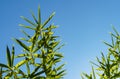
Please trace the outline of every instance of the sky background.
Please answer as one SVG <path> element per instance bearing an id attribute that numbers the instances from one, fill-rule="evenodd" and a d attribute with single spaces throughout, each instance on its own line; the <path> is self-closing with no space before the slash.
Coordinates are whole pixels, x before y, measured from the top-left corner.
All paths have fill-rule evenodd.
<path id="1" fill-rule="evenodd" d="M 10 38 L 16 37 L 14 38 L 19 38 L 24 36 L 20 31 L 20 29 L 24 29 L 21 27 L 17 25 L 21 23 L 26 25 L 26 22 L 20 18 L 20 16 L 24 16 L 31 19 L 31 15 L 30 12 L 31 10 L 37 15 L 38 6 L 40 5 L 41 11 L 42 21 L 45 21 L 49 16 L 52 12 L 56 12 L 55 16 L 51 22 L 60 27 L 55 30 L 55 34 L 59 36 L 61 41 L 66 44 L 61 50 L 64 54 L 64 58 L 63 62 L 67 62 L 66 63 L 65 69 L 67 70 L 67 74 L 65 75 L 64 79 L 81 79 L 79 75 L 83 72 L 87 72 L 88 74 L 91 70 L 91 66 L 90 61 L 95 61 L 96 56 L 100 57 L 100 53 L 102 50 L 105 54 L 107 53 L 106 49 L 108 47 L 101 42 L 104 40 L 110 43 L 111 42 L 111 38 L 110 37 L 109 32 L 113 32 L 112 27 L 113 24 L 117 30 L 120 31 L 120 0 L 0 0 L 0 62 L 5 63 L 7 63 L 5 58 L 6 56 L 6 45 L 12 46 L 14 44 L 16 48 L 16 50 L 19 50 L 19 46 Z M 16 53 L 20 53 L 22 51 L 16 51 Z"/>

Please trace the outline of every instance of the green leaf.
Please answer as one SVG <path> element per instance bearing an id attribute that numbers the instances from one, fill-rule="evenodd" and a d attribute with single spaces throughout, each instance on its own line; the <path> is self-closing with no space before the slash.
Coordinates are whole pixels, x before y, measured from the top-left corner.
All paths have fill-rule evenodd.
<path id="1" fill-rule="evenodd" d="M 108 43 L 104 41 L 103 42 L 103 43 L 112 48 L 114 47 Z"/>
<path id="2" fill-rule="evenodd" d="M 58 73 L 57 74 L 57 75 L 61 75 L 65 73 L 66 70 L 63 70 Z"/>
<path id="3" fill-rule="evenodd" d="M 117 36 L 119 36 L 119 34 L 115 28 L 113 27 L 115 26 L 112 27 Z"/>
<path id="4" fill-rule="evenodd" d="M 64 56 L 60 53 L 55 53 L 55 56 L 58 57 L 62 57 Z"/>
<path id="5" fill-rule="evenodd" d="M 22 75 L 22 79 L 23 78 L 27 75 L 20 69 L 16 70 L 19 72 L 17 73 Z"/>
<path id="6" fill-rule="evenodd" d="M 66 45 L 64 44 L 62 44 L 62 45 L 55 49 L 55 51 L 59 50 L 64 46 Z"/>
<path id="7" fill-rule="evenodd" d="M 92 70 L 93 78 L 96 79 L 96 78 L 93 66 L 92 65 Z"/>
<path id="8" fill-rule="evenodd" d="M 31 36 L 27 34 L 24 30 L 21 30 L 22 33 L 29 38 L 31 38 Z"/>
<path id="9" fill-rule="evenodd" d="M 4 78 L 6 79 L 10 79 L 13 73 L 7 73 Z"/>
<path id="10" fill-rule="evenodd" d="M 4 64 L 0 63 L 0 67 L 2 67 L 10 69 L 10 67 Z"/>
<path id="11" fill-rule="evenodd" d="M 39 66 L 35 68 L 31 74 L 31 76 L 35 75 L 36 72 L 41 68 L 42 64 L 39 65 Z"/>
<path id="12" fill-rule="evenodd" d="M 61 70 L 65 64 L 63 64 L 55 69 L 58 71 Z"/>
<path id="13" fill-rule="evenodd" d="M 28 51 L 29 51 L 29 48 L 23 43 L 19 40 L 17 39 L 14 40 L 22 47 Z"/>
<path id="14" fill-rule="evenodd" d="M 27 26 L 23 24 L 19 24 L 19 26 L 21 26 L 25 28 L 32 29 L 30 30 L 34 30 L 36 29 L 30 26 Z"/>
<path id="15" fill-rule="evenodd" d="M 114 48 L 114 40 L 112 35 L 111 34 L 112 45 Z"/>
<path id="16" fill-rule="evenodd" d="M 23 54 L 19 54 L 18 56 L 14 56 L 16 57 L 14 58 L 25 57 L 30 55 L 27 53 Z"/>
<path id="17" fill-rule="evenodd" d="M 61 58 L 56 58 L 53 60 L 54 64 L 61 61 Z"/>
<path id="18" fill-rule="evenodd" d="M 18 68 L 29 61 L 31 59 L 26 58 L 26 59 L 21 61 L 15 65 L 15 68 Z"/>
<path id="19" fill-rule="evenodd" d="M 44 73 L 46 71 L 43 70 L 41 71 L 40 71 L 33 75 L 32 77 L 35 77 L 40 75 Z"/>
<path id="20" fill-rule="evenodd" d="M 38 8 L 38 24 L 40 27 L 41 23 L 41 17 L 40 6 Z"/>
<path id="21" fill-rule="evenodd" d="M 116 38 L 117 39 L 120 37 L 115 35 L 116 34 L 110 33 L 111 35 L 112 36 Z"/>
<path id="22" fill-rule="evenodd" d="M 59 41 L 57 42 L 53 42 L 49 45 L 53 48 L 54 48 L 61 42 Z"/>
<path id="23" fill-rule="evenodd" d="M 42 28 L 50 21 L 55 14 L 55 12 L 53 12 L 51 16 L 43 23 Z"/>
<path id="24" fill-rule="evenodd" d="M 8 66 L 11 67 L 12 66 L 11 59 L 10 51 L 8 47 L 8 45 L 6 49 L 7 54 L 7 58 Z"/>
<path id="25" fill-rule="evenodd" d="M 91 79 L 89 75 L 85 73 L 82 74 L 88 79 Z"/>
<path id="26" fill-rule="evenodd" d="M 27 72 L 29 76 L 30 74 L 30 68 L 28 62 L 26 62 Z"/>
<path id="27" fill-rule="evenodd" d="M 42 58 L 42 55 L 40 54 L 36 54 L 36 53 L 32 55 L 36 58 Z"/>
<path id="28" fill-rule="evenodd" d="M 2 71 L 2 67 L 0 67 L 0 79 L 2 79 L 3 72 Z"/>
<path id="29" fill-rule="evenodd" d="M 11 64 L 13 67 L 14 63 L 14 60 L 15 50 L 13 45 L 12 49 L 12 53 L 11 60 Z"/>
<path id="30" fill-rule="evenodd" d="M 33 12 L 31 11 L 32 16 L 36 23 L 38 24 L 38 22 Z"/>
<path id="31" fill-rule="evenodd" d="M 34 26 L 38 26 L 37 25 L 29 20 L 23 16 L 20 17 L 29 23 Z"/>

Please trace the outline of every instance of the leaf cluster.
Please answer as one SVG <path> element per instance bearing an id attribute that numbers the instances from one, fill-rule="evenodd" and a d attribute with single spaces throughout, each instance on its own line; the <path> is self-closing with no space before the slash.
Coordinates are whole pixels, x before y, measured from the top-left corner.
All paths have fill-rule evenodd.
<path id="1" fill-rule="evenodd" d="M 26 36 L 25 38 L 17 39 L 15 38 L 14 40 L 17 44 L 21 46 L 23 50 L 22 49 L 23 53 L 18 55 L 15 55 L 15 50 L 14 45 L 12 48 L 11 53 L 9 48 L 8 45 L 6 49 L 7 61 L 9 63 L 5 64 L 0 63 L 0 77 L 4 79 L 4 78 L 7 79 L 11 78 L 18 79 L 24 78 L 29 79 L 59 79 L 63 78 L 64 73 L 65 75 L 65 69 L 64 71 L 63 66 L 66 64 L 60 64 L 62 65 L 56 64 L 62 61 L 61 60 L 63 57 L 62 53 L 58 53 L 60 52 L 58 51 L 63 45 L 60 46 L 60 42 L 58 39 L 57 41 L 58 37 L 59 36 L 55 36 L 53 30 L 54 29 L 58 27 L 52 24 L 48 26 L 47 25 L 49 22 L 53 17 L 55 13 L 52 13 L 47 20 L 43 23 L 41 23 L 41 17 L 40 6 L 38 9 L 38 17 L 37 19 L 32 11 L 32 16 L 35 22 L 33 22 L 26 18 L 22 16 L 20 17 L 30 24 L 30 26 L 24 25 L 25 24 L 21 24 L 19 25 L 25 28 L 33 31 L 34 33 L 35 34 L 31 35 L 27 33 L 23 30 L 22 29 L 22 33 Z M 15 65 L 14 62 L 17 58 L 21 58 L 22 60 Z M 24 66 L 26 66 L 26 68 L 24 68 L 28 71 L 26 73 L 20 68 Z"/>
<path id="2" fill-rule="evenodd" d="M 96 56 L 97 60 L 98 63 L 97 64 L 93 62 L 91 63 L 94 64 L 96 66 L 97 66 L 96 72 L 97 71 L 96 73 L 99 77 L 101 79 L 115 79 L 120 78 L 120 35 L 114 27 L 113 28 L 113 29 L 115 33 L 116 34 L 111 33 L 110 32 L 111 36 L 112 43 L 110 44 L 106 42 L 103 42 L 108 46 L 109 46 L 107 55 L 106 56 L 102 53 L 101 52 L 101 56 L 102 54 L 101 59 L 97 57 Z M 95 75 L 94 78 L 91 76 L 94 75 L 96 74 L 94 73 L 90 74 L 90 77 L 88 74 L 84 74 L 83 72 L 82 77 L 85 76 L 87 79 L 96 79 Z M 92 72 L 94 72 L 93 70 Z"/>

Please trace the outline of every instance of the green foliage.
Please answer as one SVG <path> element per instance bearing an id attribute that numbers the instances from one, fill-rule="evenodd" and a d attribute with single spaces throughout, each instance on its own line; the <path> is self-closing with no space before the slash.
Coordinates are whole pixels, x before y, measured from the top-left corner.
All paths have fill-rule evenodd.
<path id="1" fill-rule="evenodd" d="M 31 35 L 30 35 L 23 30 L 22 31 L 23 34 L 25 34 L 26 38 L 18 39 L 14 39 L 14 41 L 22 47 L 23 51 L 23 53 L 16 56 L 15 55 L 15 50 L 13 45 L 11 53 L 10 50 L 7 45 L 6 51 L 7 59 L 7 65 L 5 64 L 0 63 L 0 68 L 1 68 L 0 72 L 1 78 L 9 79 L 10 78 L 19 79 L 23 78 L 30 79 L 59 79 L 63 78 L 63 77 L 65 73 L 65 69 L 64 71 L 63 66 L 66 64 L 56 64 L 62 61 L 60 60 L 64 57 L 63 56 L 58 50 L 64 45 L 60 45 L 60 41 L 58 40 L 58 36 L 55 36 L 53 30 L 54 29 L 58 27 L 54 25 L 52 25 L 46 26 L 52 18 L 53 17 L 55 13 L 51 13 L 53 14 L 43 23 L 41 23 L 41 21 L 40 6 L 38 9 L 38 18 L 35 17 L 33 12 L 32 11 L 32 16 L 35 22 L 35 23 L 26 18 L 22 16 L 20 17 L 23 19 L 27 22 L 31 24 L 31 26 L 27 26 L 23 24 L 20 24 L 20 26 L 24 27 L 24 28 L 32 30 L 34 32 L 33 36 Z M 14 59 L 18 59 L 16 58 L 21 58 L 22 60 L 15 65 L 14 63 Z M 24 66 L 26 66 L 26 68 L 27 72 L 25 72 L 20 68 Z"/>
<path id="2" fill-rule="evenodd" d="M 113 26 L 113 29 L 115 33 L 116 34 L 111 33 L 111 36 L 112 44 L 110 44 L 106 42 L 103 42 L 108 46 L 109 46 L 107 55 L 105 56 L 102 52 L 101 55 L 102 55 L 100 60 L 97 56 L 97 61 L 98 63 L 97 64 L 93 62 L 91 63 L 97 66 L 96 72 L 100 79 L 115 79 L 120 78 L 120 38 L 119 34 L 115 28 Z M 94 73 L 90 74 L 90 76 L 84 73 L 83 75 L 82 73 L 82 78 L 84 79 L 83 76 L 84 76 L 88 79 L 94 79 L 97 77 L 94 76 L 94 78 L 91 78 L 93 77 L 91 76 L 96 74 Z"/>

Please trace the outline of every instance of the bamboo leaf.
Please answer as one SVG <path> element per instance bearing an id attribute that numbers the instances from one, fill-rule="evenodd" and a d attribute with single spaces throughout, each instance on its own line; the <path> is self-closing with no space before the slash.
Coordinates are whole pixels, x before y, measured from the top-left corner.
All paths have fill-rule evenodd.
<path id="1" fill-rule="evenodd" d="M 90 79 L 90 76 L 88 74 L 84 73 L 83 74 L 86 78 Z"/>
<path id="2" fill-rule="evenodd" d="M 61 61 L 61 58 L 56 58 L 52 61 L 54 61 L 54 64 Z"/>
<path id="3" fill-rule="evenodd" d="M 42 55 L 38 54 L 37 55 L 36 53 L 32 55 L 36 58 L 42 58 Z"/>
<path id="4" fill-rule="evenodd" d="M 117 39 L 120 37 L 115 35 L 116 34 L 110 33 L 111 35 Z"/>
<path id="5" fill-rule="evenodd" d="M 2 72 L 2 67 L 0 67 L 0 79 L 2 79 L 3 71 Z"/>
<path id="6" fill-rule="evenodd" d="M 30 74 L 30 68 L 28 62 L 26 62 L 27 72 L 29 76 Z"/>
<path id="7" fill-rule="evenodd" d="M 16 57 L 14 58 L 25 57 L 30 55 L 27 53 L 23 54 L 19 54 L 18 56 L 14 56 Z"/>
<path id="8" fill-rule="evenodd" d="M 104 41 L 103 42 L 103 43 L 112 48 L 114 47 L 108 43 Z"/>
<path id="9" fill-rule="evenodd" d="M 65 64 L 63 64 L 55 69 L 58 71 L 61 70 Z"/>
<path id="10" fill-rule="evenodd" d="M 32 16 L 36 23 L 38 24 L 38 22 L 33 12 L 31 11 Z"/>
<path id="11" fill-rule="evenodd" d="M 31 74 L 31 76 L 35 75 L 36 72 L 41 68 L 42 64 L 39 65 L 39 66 L 35 68 Z"/>
<path id="12" fill-rule="evenodd" d="M 22 75 L 22 79 L 23 78 L 27 75 L 20 69 L 16 70 L 19 72 L 17 73 Z"/>
<path id="13" fill-rule="evenodd" d="M 15 68 L 18 68 L 29 61 L 30 59 L 27 58 L 27 59 L 21 61 L 15 65 Z"/>
<path id="14" fill-rule="evenodd" d="M 59 50 L 64 46 L 66 45 L 64 44 L 62 44 L 62 45 L 55 49 L 55 51 Z"/>
<path id="15" fill-rule="evenodd" d="M 44 73 L 46 71 L 43 70 L 41 71 L 40 71 L 33 75 L 32 77 L 38 76 Z"/>
<path id="16" fill-rule="evenodd" d="M 30 38 L 32 37 L 23 30 L 20 31 L 24 34 L 26 35 L 24 36 L 28 36 L 26 37 Z"/>
<path id="17" fill-rule="evenodd" d="M 7 54 L 7 58 L 8 66 L 11 67 L 12 66 L 11 59 L 10 51 L 8 47 L 8 45 L 6 49 Z"/>
<path id="18" fill-rule="evenodd" d="M 15 50 L 13 45 L 12 50 L 11 62 L 12 66 L 14 65 L 14 60 Z"/>
<path id="19" fill-rule="evenodd" d="M 51 16 L 43 23 L 42 28 L 50 21 L 55 14 L 55 12 L 53 12 Z"/>
<path id="20" fill-rule="evenodd" d="M 96 78 L 93 66 L 92 65 L 92 70 L 93 78 L 96 79 Z"/>
<path id="21" fill-rule="evenodd" d="M 41 23 L 41 17 L 40 6 L 38 8 L 38 24 L 40 27 Z"/>
<path id="22" fill-rule="evenodd" d="M 0 67 L 2 67 L 10 69 L 10 67 L 4 64 L 0 63 Z"/>
<path id="23" fill-rule="evenodd" d="M 23 43 L 19 40 L 17 39 L 14 40 L 22 47 L 28 51 L 29 51 L 29 48 Z"/>
<path id="24" fill-rule="evenodd" d="M 63 55 L 59 53 L 55 53 L 55 56 L 58 57 L 63 57 Z"/>
<path id="25" fill-rule="evenodd" d="M 19 24 L 19 26 L 21 26 L 25 28 L 32 29 L 30 30 L 34 30 L 36 29 L 30 26 L 27 26 L 23 24 Z"/>
<path id="26" fill-rule="evenodd" d="M 112 35 L 111 34 L 112 45 L 114 48 L 114 40 Z"/>
<path id="27" fill-rule="evenodd" d="M 119 34 L 115 28 L 113 27 L 115 26 L 112 27 L 117 36 L 119 36 Z"/>
<path id="28" fill-rule="evenodd" d="M 29 23 L 34 26 L 38 26 L 37 25 L 29 20 L 23 16 L 20 17 Z"/>
<path id="29" fill-rule="evenodd" d="M 59 75 L 64 74 L 66 70 L 63 70 L 58 73 L 56 74 Z"/>

